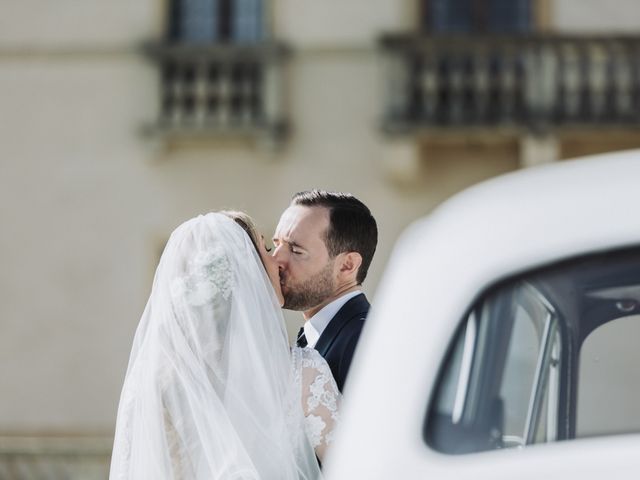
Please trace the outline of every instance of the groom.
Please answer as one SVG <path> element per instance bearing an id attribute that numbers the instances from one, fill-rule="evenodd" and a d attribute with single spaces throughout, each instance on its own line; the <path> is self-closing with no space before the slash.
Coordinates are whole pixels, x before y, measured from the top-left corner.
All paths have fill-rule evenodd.
<path id="1" fill-rule="evenodd" d="M 361 290 L 361 285 L 365 278 L 376 248 L 377 240 L 377 224 L 369 209 L 351 194 L 312 190 L 295 194 L 289 206 L 281 216 L 273 240 L 275 249 L 273 255 L 279 266 L 280 278 L 284 299 L 284 308 L 303 312 L 305 323 L 298 336 L 297 345 L 314 347 L 327 360 L 339 389 L 343 389 L 356 345 L 369 309 L 369 303 Z"/>

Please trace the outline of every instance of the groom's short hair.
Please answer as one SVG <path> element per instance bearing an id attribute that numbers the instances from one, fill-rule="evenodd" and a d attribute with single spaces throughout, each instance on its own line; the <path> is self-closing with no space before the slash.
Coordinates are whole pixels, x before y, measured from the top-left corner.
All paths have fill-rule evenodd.
<path id="1" fill-rule="evenodd" d="M 366 277 L 370 265 L 376 249 L 378 233 L 376 221 L 367 206 L 350 193 L 332 192 L 314 189 L 297 193 L 292 197 L 291 205 L 298 205 L 310 207 L 319 206 L 329 210 L 329 226 L 326 231 L 324 240 L 329 254 L 332 258 L 341 253 L 354 251 L 360 254 L 362 258 L 362 263 L 358 271 L 356 279 L 358 283 L 362 283 Z"/>

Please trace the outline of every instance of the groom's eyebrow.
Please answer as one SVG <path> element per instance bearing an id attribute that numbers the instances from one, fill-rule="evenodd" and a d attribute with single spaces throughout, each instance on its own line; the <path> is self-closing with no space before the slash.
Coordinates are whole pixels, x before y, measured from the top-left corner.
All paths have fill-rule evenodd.
<path id="1" fill-rule="evenodd" d="M 282 239 L 282 240 L 274 236 L 273 240 L 274 244 L 278 242 L 280 243 L 284 243 L 290 246 L 291 247 L 295 247 L 299 248 L 304 249 L 304 247 L 293 240 Z"/>

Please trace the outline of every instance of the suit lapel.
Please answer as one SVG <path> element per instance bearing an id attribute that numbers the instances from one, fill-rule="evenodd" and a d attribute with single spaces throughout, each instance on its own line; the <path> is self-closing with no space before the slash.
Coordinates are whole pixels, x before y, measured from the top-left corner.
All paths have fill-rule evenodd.
<path id="1" fill-rule="evenodd" d="M 368 312 L 370 306 L 364 294 L 360 294 L 347 301 L 345 304 L 332 319 L 327 326 L 316 343 L 315 348 L 323 357 L 327 352 L 341 331 L 348 321 L 357 316 L 364 318 Z"/>

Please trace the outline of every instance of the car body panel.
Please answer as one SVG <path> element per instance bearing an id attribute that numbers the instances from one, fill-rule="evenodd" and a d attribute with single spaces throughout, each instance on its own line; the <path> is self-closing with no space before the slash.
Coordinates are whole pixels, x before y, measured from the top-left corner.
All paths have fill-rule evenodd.
<path id="1" fill-rule="evenodd" d="M 640 149 L 568 161 L 509 174 L 472 187 L 450 199 L 429 216 L 411 225 L 399 240 L 378 289 L 354 361 L 346 389 L 342 423 L 324 469 L 330 480 L 361 478 L 371 479 L 406 478 L 541 478 L 573 478 L 578 467 L 581 478 L 599 478 L 606 474 L 615 478 L 637 478 L 640 473 L 640 435 L 613 436 L 545 444 L 529 448 L 451 456 L 432 451 L 423 440 L 422 429 L 427 408 L 446 352 L 466 313 L 477 298 L 498 281 L 529 270 L 589 253 L 640 245 L 640 217 L 633 208 L 640 205 Z"/>

